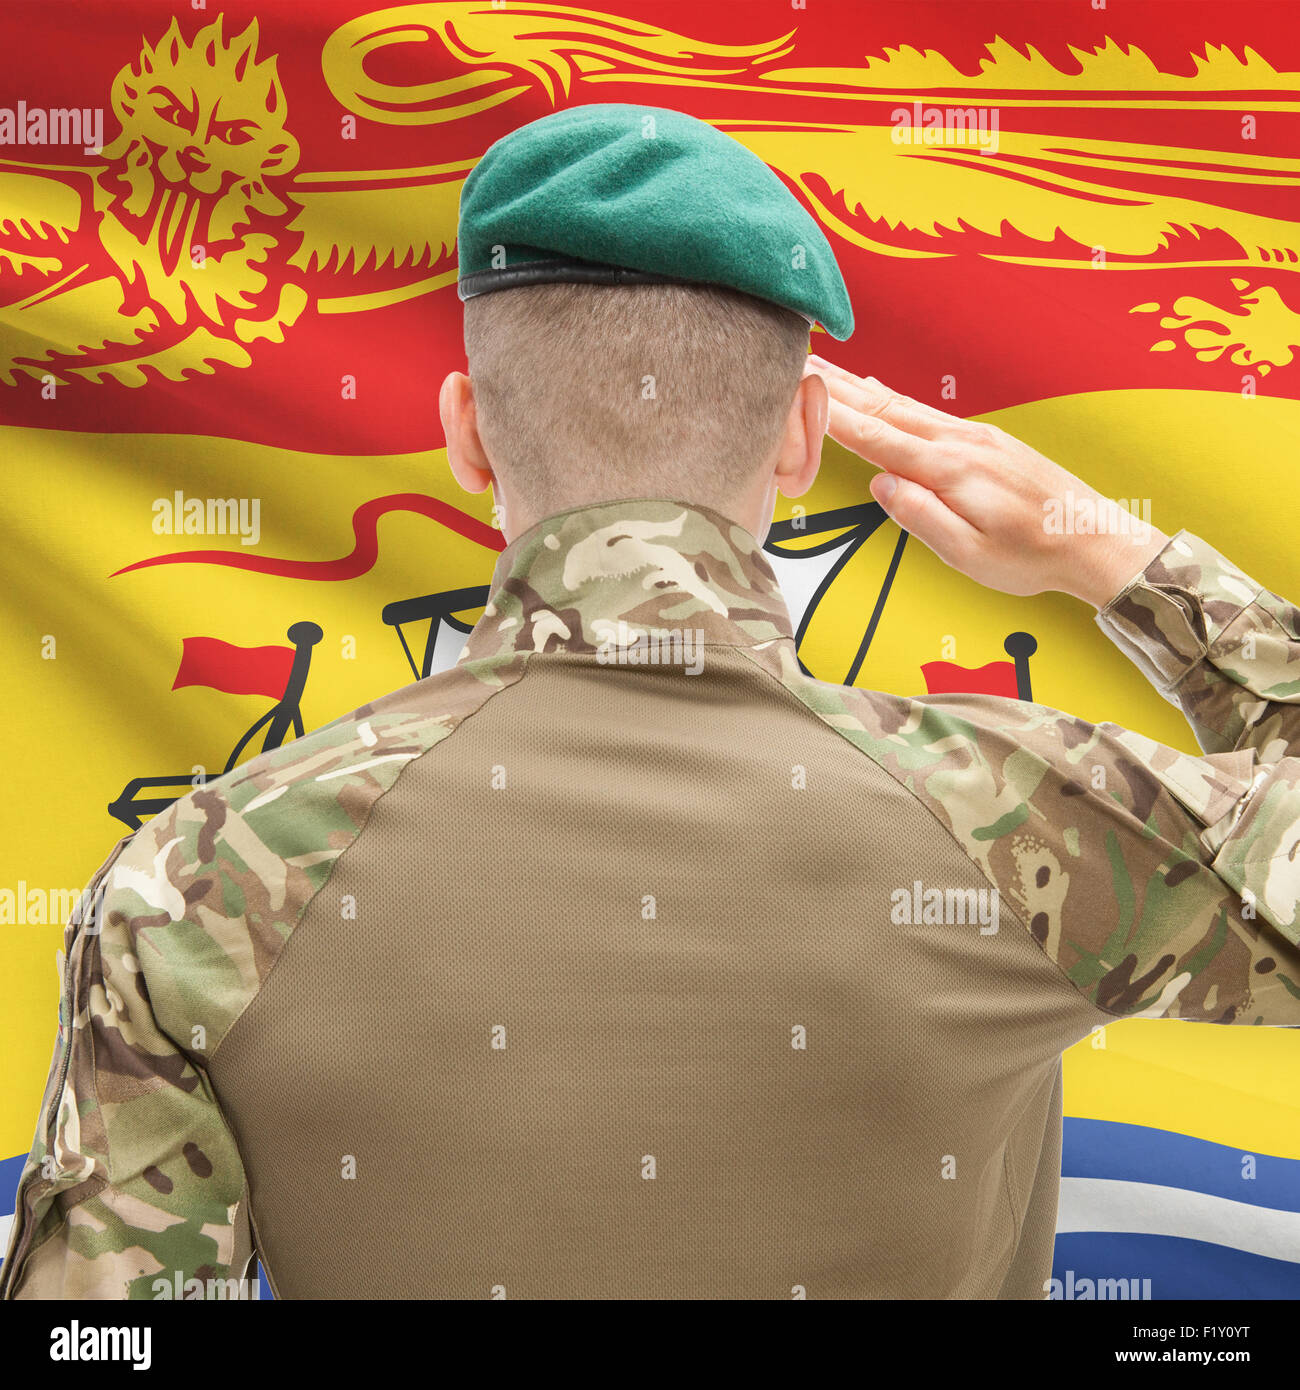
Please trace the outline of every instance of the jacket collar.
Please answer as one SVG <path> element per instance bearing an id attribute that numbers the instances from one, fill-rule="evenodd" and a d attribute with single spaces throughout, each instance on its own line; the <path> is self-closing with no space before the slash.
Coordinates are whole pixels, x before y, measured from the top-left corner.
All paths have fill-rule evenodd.
<path id="1" fill-rule="evenodd" d="M 688 653 L 701 644 L 753 648 L 792 637 L 792 623 L 774 574 L 752 534 L 711 508 L 664 499 L 640 498 L 584 506 L 553 515 L 514 539 L 498 557 L 487 605 L 460 655 L 460 664 L 525 652 L 595 652 L 599 659 L 636 664 L 658 663 L 660 653 Z M 637 657 L 653 647 L 656 655 Z"/>

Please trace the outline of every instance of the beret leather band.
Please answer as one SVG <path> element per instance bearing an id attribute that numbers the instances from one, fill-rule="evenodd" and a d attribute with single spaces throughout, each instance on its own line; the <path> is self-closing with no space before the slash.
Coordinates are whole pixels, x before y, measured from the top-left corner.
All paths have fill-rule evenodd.
<path id="1" fill-rule="evenodd" d="M 699 281 L 629 268 L 571 259 L 551 258 L 520 263 L 513 266 L 476 272 L 463 277 L 458 283 L 458 296 L 463 301 L 485 293 L 545 283 L 579 283 L 612 286 L 666 284 L 699 285 Z M 809 323 L 816 322 L 808 314 L 792 309 Z"/>
<path id="2" fill-rule="evenodd" d="M 458 293 L 461 301 L 483 293 L 543 283 L 581 283 L 607 285 L 690 283 L 684 279 L 646 271 L 563 258 L 550 258 L 520 263 L 512 266 L 484 270 L 464 276 L 459 283 Z"/>

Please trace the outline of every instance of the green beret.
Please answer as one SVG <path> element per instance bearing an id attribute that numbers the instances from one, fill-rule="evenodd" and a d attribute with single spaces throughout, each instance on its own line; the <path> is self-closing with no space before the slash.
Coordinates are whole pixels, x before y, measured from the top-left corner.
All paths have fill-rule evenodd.
<path id="1" fill-rule="evenodd" d="M 459 294 L 462 301 L 487 292 L 546 282 L 617 284 L 696 283 L 728 287 L 796 311 L 842 341 L 854 330 L 848 293 L 831 248 L 816 221 L 760 157 L 705 122 L 674 110 L 621 104 L 593 104 L 567 109 L 520 127 L 492 145 L 465 180 L 459 211 Z"/>

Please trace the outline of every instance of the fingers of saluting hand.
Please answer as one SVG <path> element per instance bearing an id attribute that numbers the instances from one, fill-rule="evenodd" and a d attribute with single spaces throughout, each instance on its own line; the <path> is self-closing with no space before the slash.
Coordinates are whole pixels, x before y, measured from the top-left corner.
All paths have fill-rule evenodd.
<path id="1" fill-rule="evenodd" d="M 967 520 L 954 511 L 935 493 L 918 482 L 887 472 L 873 476 L 869 488 L 872 496 L 901 528 L 915 536 L 950 565 L 962 569 L 980 544 L 980 534 Z"/>
<path id="2" fill-rule="evenodd" d="M 940 498 L 943 488 L 958 477 L 970 455 L 978 427 L 896 393 L 873 378 L 861 378 L 818 357 L 810 355 L 806 369 L 824 377 L 830 399 L 828 431 L 833 438 L 886 473 L 871 480 L 870 493 L 899 525 L 918 537 L 948 563 L 960 566 L 979 543 L 979 532 Z"/>
<path id="3" fill-rule="evenodd" d="M 860 377 L 815 355 L 809 355 L 805 372 L 815 372 L 824 378 L 832 398 L 863 413 L 876 416 L 895 426 L 921 438 L 933 440 L 959 433 L 963 421 L 892 390 L 873 377 Z"/>
<path id="4" fill-rule="evenodd" d="M 860 378 L 817 357 L 810 357 L 805 373 L 815 373 L 825 379 L 829 397 L 828 434 L 867 462 L 932 488 L 940 488 L 953 477 L 960 463 L 951 447 L 954 442 L 952 427 L 963 422 L 892 391 L 872 378 Z"/>

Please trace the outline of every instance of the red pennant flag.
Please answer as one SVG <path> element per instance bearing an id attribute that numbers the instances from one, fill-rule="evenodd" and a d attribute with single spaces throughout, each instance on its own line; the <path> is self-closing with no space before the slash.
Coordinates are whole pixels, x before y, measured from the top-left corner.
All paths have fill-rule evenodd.
<path id="1" fill-rule="evenodd" d="M 295 648 L 275 645 L 251 648 L 238 646 L 213 638 L 200 636 L 183 638 L 183 653 L 172 689 L 197 685 L 210 687 L 230 694 L 259 694 L 278 699 L 284 694 L 295 655 Z"/>
<path id="2" fill-rule="evenodd" d="M 923 664 L 921 668 L 929 694 L 958 693 L 980 693 L 1018 698 L 1016 665 L 1012 662 L 995 661 L 978 668 L 966 668 L 954 663 L 937 661 Z"/>

